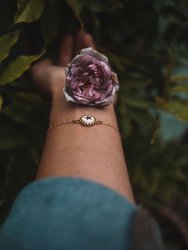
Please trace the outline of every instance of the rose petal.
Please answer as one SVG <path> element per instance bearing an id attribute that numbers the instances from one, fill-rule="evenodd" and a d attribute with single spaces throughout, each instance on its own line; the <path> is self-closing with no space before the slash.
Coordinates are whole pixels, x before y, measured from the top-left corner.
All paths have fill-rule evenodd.
<path id="1" fill-rule="evenodd" d="M 92 48 L 91 47 L 87 47 L 89 48 L 82 49 L 80 54 L 82 55 L 86 54 L 87 55 L 91 55 L 89 56 L 93 57 L 98 60 L 103 61 L 106 63 L 108 63 L 108 58 L 104 55 L 101 53 L 100 53 Z"/>
<path id="2" fill-rule="evenodd" d="M 119 88 L 119 82 L 116 74 L 110 68 L 107 57 L 102 54 L 91 48 L 87 48 L 82 50 L 80 55 L 77 55 L 72 61 L 65 71 L 66 77 L 66 86 L 63 91 L 64 91 L 65 97 L 67 101 L 71 101 L 77 103 L 79 103 L 90 106 L 103 106 L 108 104 L 113 101 L 113 97 L 115 93 Z"/>

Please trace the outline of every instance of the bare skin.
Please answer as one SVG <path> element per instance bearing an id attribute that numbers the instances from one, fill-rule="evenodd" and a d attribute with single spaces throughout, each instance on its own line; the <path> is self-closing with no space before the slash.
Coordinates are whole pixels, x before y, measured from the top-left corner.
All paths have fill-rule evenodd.
<path id="1" fill-rule="evenodd" d="M 116 131 L 109 127 L 99 125 L 88 128 L 80 125 L 71 124 L 53 128 L 48 132 L 41 160 L 37 173 L 36 179 L 52 177 L 71 177 L 87 179 L 104 185 L 116 191 L 134 203 L 133 195 L 128 175 L 120 137 Z M 75 53 L 79 53 L 82 48 L 87 47 L 94 47 L 93 39 L 90 35 L 82 31 L 77 34 L 76 43 L 74 47 L 72 36 L 66 36 L 62 42 L 60 52 L 59 65 L 55 67 L 50 60 L 44 60 L 38 63 L 33 67 L 32 72 L 33 79 L 36 86 L 51 98 L 51 112 L 49 120 L 49 124 L 65 121 L 70 121 L 78 119 L 83 115 L 93 115 L 99 120 L 106 122 L 118 127 L 113 104 L 103 108 L 88 107 L 67 103 L 61 90 L 65 84 L 65 80 L 64 67 L 71 61 L 73 54 L 73 47 L 77 48 Z"/>

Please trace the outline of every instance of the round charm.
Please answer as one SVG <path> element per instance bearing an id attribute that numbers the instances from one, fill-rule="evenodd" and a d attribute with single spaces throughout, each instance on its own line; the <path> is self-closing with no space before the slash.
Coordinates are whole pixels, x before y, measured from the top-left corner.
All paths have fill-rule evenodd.
<path id="1" fill-rule="evenodd" d="M 88 115 L 85 115 L 80 118 L 80 123 L 85 126 L 92 126 L 96 124 L 96 118 L 92 116 Z"/>

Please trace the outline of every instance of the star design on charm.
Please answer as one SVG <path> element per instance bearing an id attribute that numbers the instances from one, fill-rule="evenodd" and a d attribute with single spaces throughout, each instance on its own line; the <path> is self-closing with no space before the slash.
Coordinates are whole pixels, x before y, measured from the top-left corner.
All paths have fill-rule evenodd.
<path id="1" fill-rule="evenodd" d="M 88 115 L 85 115 L 80 118 L 80 123 L 85 126 L 92 126 L 96 124 L 96 118 L 92 116 Z"/>

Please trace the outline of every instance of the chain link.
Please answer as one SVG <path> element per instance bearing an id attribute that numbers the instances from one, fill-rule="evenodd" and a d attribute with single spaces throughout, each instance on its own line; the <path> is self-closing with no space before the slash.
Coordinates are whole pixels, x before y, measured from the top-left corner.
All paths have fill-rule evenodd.
<path id="1" fill-rule="evenodd" d="M 74 124 L 79 124 L 83 126 L 83 125 L 80 121 L 80 119 L 76 120 L 74 120 L 65 122 L 61 122 L 53 123 L 48 127 L 47 132 L 53 128 L 60 126 Z M 104 123 L 103 121 L 96 121 L 94 125 L 93 126 L 98 125 L 108 126 L 109 127 L 113 129 L 117 132 L 120 137 L 121 137 L 121 135 L 118 129 L 118 128 L 113 125 L 108 123 Z M 91 126 L 87 126 L 87 127 L 91 127 Z"/>
<path id="2" fill-rule="evenodd" d="M 102 125 L 110 127 L 116 131 L 119 135 L 121 138 L 121 135 L 117 127 L 114 126 L 114 125 L 102 122 L 99 124 Z"/>

